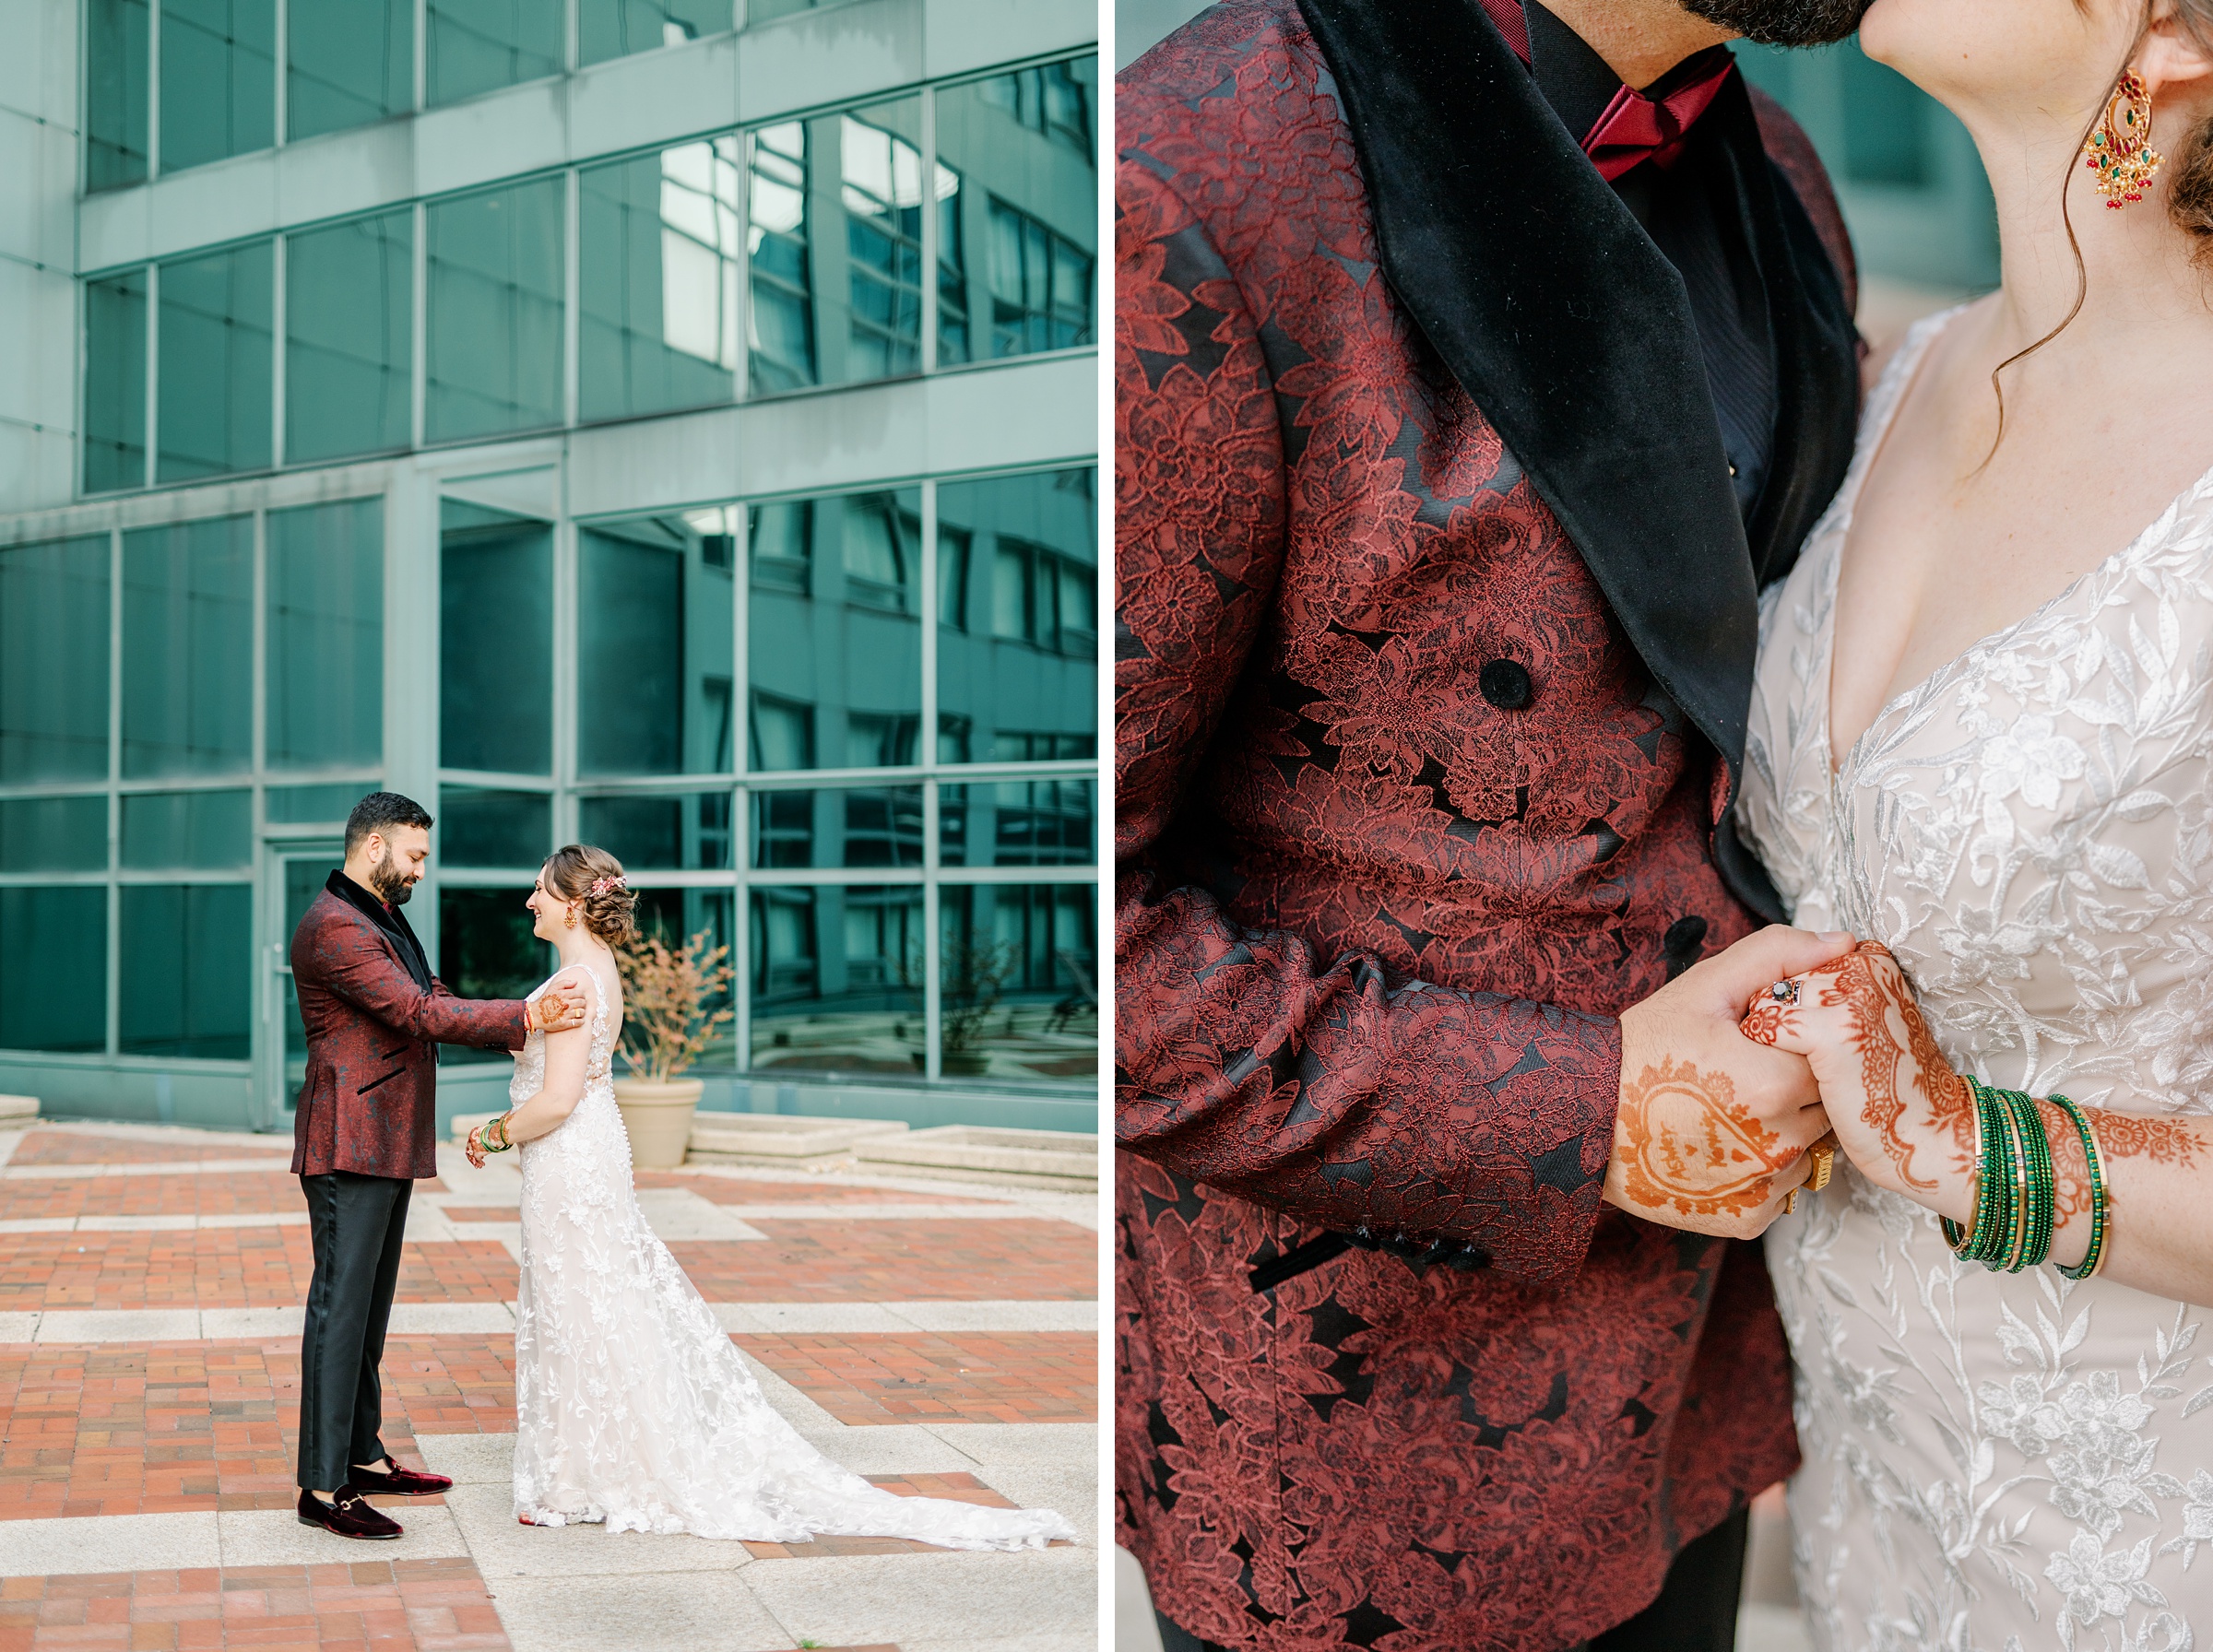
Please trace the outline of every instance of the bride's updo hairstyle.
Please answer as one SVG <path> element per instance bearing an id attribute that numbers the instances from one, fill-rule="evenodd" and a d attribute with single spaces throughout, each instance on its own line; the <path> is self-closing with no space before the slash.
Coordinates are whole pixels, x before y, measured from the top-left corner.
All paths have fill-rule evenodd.
<path id="1" fill-rule="evenodd" d="M 609 853 L 594 845 L 570 844 L 555 852 L 545 863 L 541 874 L 547 891 L 563 901 L 576 903 L 579 922 L 611 948 L 619 948 L 635 938 L 634 911 L 637 897 L 625 882 L 622 864 Z"/>
<path id="2" fill-rule="evenodd" d="M 2168 206 L 2171 218 L 2195 240 L 2194 256 L 2201 267 L 2213 268 L 2213 115 L 2199 121 L 2176 148 L 2171 163 L 2175 169 L 2170 187 Z M 2213 54 L 2213 0 L 2176 0 L 2176 18 L 2199 48 Z"/>

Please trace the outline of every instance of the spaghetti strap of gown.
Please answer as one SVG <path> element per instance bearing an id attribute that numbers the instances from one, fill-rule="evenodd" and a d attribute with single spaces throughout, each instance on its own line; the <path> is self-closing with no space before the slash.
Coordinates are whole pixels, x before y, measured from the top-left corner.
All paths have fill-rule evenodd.
<path id="1" fill-rule="evenodd" d="M 612 1092 L 611 1059 L 617 1031 L 606 984 L 587 966 L 590 1044 L 585 1094 L 571 1115 L 551 1132 L 520 1145 L 522 1259 L 515 1348 L 516 1435 L 513 1493 L 517 1517 L 536 1525 L 604 1522 L 609 1529 L 794 1543 L 822 1534 L 905 1538 L 955 1549 L 1021 1550 L 1076 1535 L 1055 1511 L 1010 1509 L 892 1494 L 819 1453 L 769 1405 L 744 1358 L 644 1216 L 634 1196 L 627 1136 Z M 519 1104 L 543 1088 L 545 1035 L 533 1032 L 518 1056 L 510 1097 Z"/>

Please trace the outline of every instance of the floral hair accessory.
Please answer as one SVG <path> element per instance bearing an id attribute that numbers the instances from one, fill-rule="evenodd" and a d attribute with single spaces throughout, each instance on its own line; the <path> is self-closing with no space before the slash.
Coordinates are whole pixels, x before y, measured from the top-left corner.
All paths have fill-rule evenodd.
<path id="1" fill-rule="evenodd" d="M 604 894 L 610 889 L 627 889 L 626 877 L 619 875 L 612 877 L 604 877 L 595 879 L 588 891 L 595 896 Z"/>

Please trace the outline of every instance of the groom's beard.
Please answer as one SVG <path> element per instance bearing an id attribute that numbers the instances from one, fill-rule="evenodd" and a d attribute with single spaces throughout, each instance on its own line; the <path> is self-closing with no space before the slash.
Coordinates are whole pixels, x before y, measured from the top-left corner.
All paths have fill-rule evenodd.
<path id="1" fill-rule="evenodd" d="M 1679 0 L 1686 11 L 1730 30 L 1755 42 L 1799 48 L 1831 43 L 1853 34 L 1873 0 Z"/>
<path id="2" fill-rule="evenodd" d="M 382 861 L 371 869 L 370 880 L 377 894 L 390 906 L 396 907 L 406 904 L 411 894 L 413 884 L 399 868 L 394 855 L 388 850 Z"/>

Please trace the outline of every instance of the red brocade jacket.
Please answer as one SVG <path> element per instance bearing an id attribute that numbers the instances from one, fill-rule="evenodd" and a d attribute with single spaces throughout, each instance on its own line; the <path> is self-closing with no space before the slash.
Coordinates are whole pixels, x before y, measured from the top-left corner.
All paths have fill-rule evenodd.
<path id="1" fill-rule="evenodd" d="M 1118 87 L 1118 1525 L 1167 1619 L 1206 1642 L 1235 1648 L 1547 1652 L 1625 1620 L 1651 1601 L 1679 1547 L 1795 1466 L 1787 1351 L 1757 1248 L 1645 1224 L 1601 1204 L 1620 1080 L 1617 1015 L 1686 964 L 1746 935 L 1773 895 L 1728 832 L 1761 584 L 1783 572 L 1849 460 L 1856 391 L 1848 244 L 1804 136 L 1734 78 L 1691 136 L 1731 188 L 1766 279 L 1781 400 L 1769 481 L 1747 520 L 1733 496 L 1683 288 L 1466 0 L 1237 0 L 1212 8 L 1123 74 Z M 1330 1232 L 1383 1240 L 1257 1288 L 1253 1274 Z"/>

